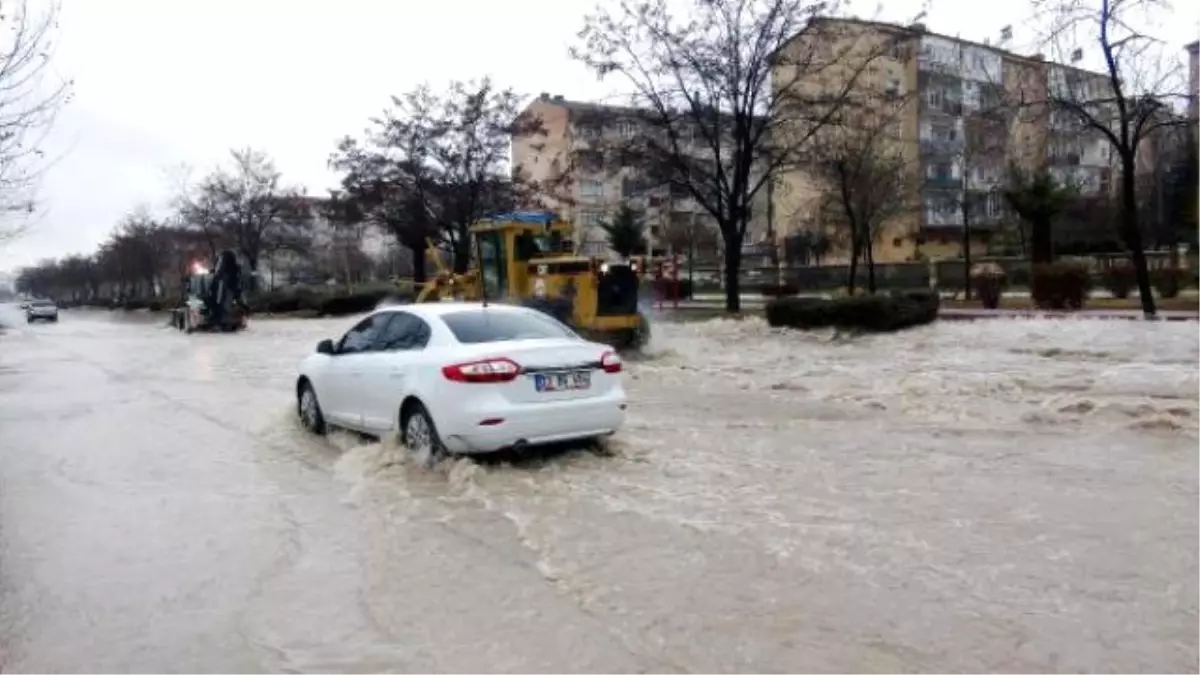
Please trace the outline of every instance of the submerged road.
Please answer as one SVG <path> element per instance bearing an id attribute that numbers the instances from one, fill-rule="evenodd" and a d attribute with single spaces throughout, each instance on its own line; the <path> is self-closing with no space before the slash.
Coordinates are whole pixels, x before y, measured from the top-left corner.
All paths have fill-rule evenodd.
<path id="1" fill-rule="evenodd" d="M 825 334 L 777 334 L 754 321 L 659 325 L 649 357 L 631 366 L 627 379 L 636 412 L 605 454 L 582 450 L 505 464 L 452 461 L 430 471 L 408 464 L 401 448 L 341 434 L 311 439 L 291 419 L 294 366 L 320 339 L 343 331 L 353 320 L 260 320 L 242 335 L 183 335 L 150 318 L 80 310 L 63 311 L 60 324 L 27 326 L 12 305 L 0 308 L 0 471 L 0 667 L 4 672 L 515 671 L 1196 671 L 1197 661 L 1197 344 L 1194 324 L 1018 321 L 942 324 L 899 335 L 848 340 Z"/>

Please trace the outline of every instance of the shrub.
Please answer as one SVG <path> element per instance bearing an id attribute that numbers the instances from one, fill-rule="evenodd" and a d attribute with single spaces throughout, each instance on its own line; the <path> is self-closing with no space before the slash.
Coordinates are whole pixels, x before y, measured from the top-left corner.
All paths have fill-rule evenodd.
<path id="1" fill-rule="evenodd" d="M 1081 309 L 1091 287 L 1091 274 L 1086 264 L 1072 260 L 1062 260 L 1034 266 L 1031 277 L 1031 292 L 1035 305 L 1040 308 L 1057 310 L 1066 309 L 1076 310 Z"/>
<path id="2" fill-rule="evenodd" d="M 341 316 L 368 312 L 374 309 L 386 297 L 391 294 L 387 291 L 378 290 L 376 291 L 367 291 L 344 295 L 337 295 L 324 299 L 316 309 L 324 316 Z"/>
<path id="3" fill-rule="evenodd" d="M 988 309 L 995 309 L 999 307 L 1001 297 L 1007 284 L 1007 276 L 1004 269 L 996 263 L 987 262 L 978 264 L 972 267 L 970 274 L 971 282 L 983 306 Z"/>
<path id="4" fill-rule="evenodd" d="M 936 319 L 940 302 L 938 294 L 931 291 L 896 292 L 888 295 L 865 295 L 832 299 L 788 297 L 774 299 L 766 304 L 766 317 L 771 326 L 806 329 L 833 327 L 880 332 L 886 332 L 929 323 Z"/>
<path id="5" fill-rule="evenodd" d="M 1190 275 L 1187 270 L 1175 268 L 1164 268 L 1151 271 L 1151 283 L 1161 298 L 1174 298 L 1178 296 L 1182 288 L 1187 284 Z"/>
<path id="6" fill-rule="evenodd" d="M 763 297 L 778 297 L 793 296 L 799 294 L 799 285 L 793 282 L 786 282 L 781 284 L 764 284 L 760 286 L 760 292 Z"/>
<path id="7" fill-rule="evenodd" d="M 1116 298 L 1127 298 L 1136 286 L 1136 275 L 1133 266 L 1124 262 L 1119 262 L 1106 267 L 1102 273 L 1102 281 L 1109 292 Z"/>

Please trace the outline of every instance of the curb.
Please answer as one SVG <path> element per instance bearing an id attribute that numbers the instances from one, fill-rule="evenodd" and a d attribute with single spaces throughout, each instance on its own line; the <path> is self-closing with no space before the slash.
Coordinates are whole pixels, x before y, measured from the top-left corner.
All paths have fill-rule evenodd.
<path id="1" fill-rule="evenodd" d="M 938 320 L 961 321 L 1007 319 L 1062 320 L 1113 320 L 1136 321 L 1200 321 L 1200 313 L 1192 312 L 1166 311 L 1158 313 L 1155 319 L 1146 319 L 1141 311 L 1105 310 L 1058 311 L 1046 310 L 1003 310 L 941 309 L 938 316 Z"/>

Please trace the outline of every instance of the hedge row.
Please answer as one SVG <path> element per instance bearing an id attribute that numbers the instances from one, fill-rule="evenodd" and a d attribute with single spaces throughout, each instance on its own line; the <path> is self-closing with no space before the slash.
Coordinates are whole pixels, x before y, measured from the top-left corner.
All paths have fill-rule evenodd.
<path id="1" fill-rule="evenodd" d="M 251 313 L 283 314 L 304 312 L 320 316 L 342 316 L 368 312 L 377 307 L 382 300 L 389 299 L 395 302 L 410 302 L 413 294 L 385 289 L 376 289 L 347 294 L 333 294 L 316 292 L 306 289 L 292 291 L 281 291 L 256 294 L 246 300 Z M 109 309 L 163 311 L 170 309 L 176 305 L 158 300 L 131 299 L 120 301 L 101 299 L 85 301 L 59 303 L 65 307 L 85 306 Z"/>
<path id="2" fill-rule="evenodd" d="M 765 309 L 767 321 L 771 326 L 807 329 L 831 327 L 879 332 L 888 332 L 930 323 L 937 319 L 940 302 L 939 294 L 929 291 L 896 292 L 886 295 L 864 295 L 833 299 L 789 297 L 782 297 L 768 302 Z"/>
<path id="3" fill-rule="evenodd" d="M 389 299 L 396 302 L 408 302 L 412 300 L 412 295 L 401 291 L 381 289 L 367 290 L 354 293 L 332 295 L 301 289 L 296 291 L 280 292 L 270 292 L 256 295 L 247 301 L 252 313 L 264 313 L 277 314 L 301 312 L 310 312 L 320 316 L 342 316 L 367 312 L 376 308 L 382 300 Z"/>
<path id="4" fill-rule="evenodd" d="M 1067 259 L 1044 265 L 1033 266 L 1031 294 L 1037 306 L 1044 309 L 1081 309 L 1089 295 L 1096 279 L 1085 263 Z M 1149 269 L 1150 281 L 1155 292 L 1162 298 L 1174 298 L 1195 279 L 1196 271 L 1170 268 Z M 1099 274 L 1099 281 L 1117 298 L 1128 298 L 1136 289 L 1137 283 L 1133 266 L 1126 264 L 1117 264 L 1106 268 Z"/>
<path id="5" fill-rule="evenodd" d="M 1150 280 L 1156 292 L 1163 298 L 1176 298 L 1184 287 L 1195 286 L 1199 281 L 1196 269 L 1161 268 L 1150 270 Z M 1136 276 L 1133 266 L 1126 263 L 1118 263 L 1105 268 L 1101 274 L 1102 283 L 1113 296 L 1119 298 L 1129 297 L 1137 288 Z"/>

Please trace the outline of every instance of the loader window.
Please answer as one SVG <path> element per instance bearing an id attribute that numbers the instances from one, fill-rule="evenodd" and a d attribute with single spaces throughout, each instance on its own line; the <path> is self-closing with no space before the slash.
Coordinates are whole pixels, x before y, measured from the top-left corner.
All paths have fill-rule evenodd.
<path id="1" fill-rule="evenodd" d="M 560 232 L 552 232 L 543 234 L 523 233 L 516 238 L 517 260 L 526 261 L 538 257 L 545 257 L 564 252 L 564 244 Z"/>
<path id="2" fill-rule="evenodd" d="M 485 291 L 489 298 L 497 298 L 505 296 L 506 284 L 507 260 L 503 236 L 498 232 L 488 232 L 477 235 L 480 258 L 480 267 Z"/>

